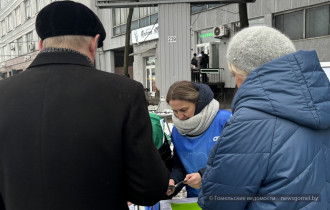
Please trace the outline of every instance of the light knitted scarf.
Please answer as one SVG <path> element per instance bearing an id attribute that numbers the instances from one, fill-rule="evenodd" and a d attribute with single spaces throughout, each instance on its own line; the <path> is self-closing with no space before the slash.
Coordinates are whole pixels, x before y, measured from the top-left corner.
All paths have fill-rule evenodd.
<path id="1" fill-rule="evenodd" d="M 186 120 L 181 120 L 177 118 L 173 113 L 172 116 L 173 123 L 178 130 L 178 131 L 181 135 L 196 136 L 201 134 L 205 132 L 210 125 L 217 114 L 219 110 L 219 103 L 217 100 L 213 99 L 208 105 L 204 107 L 200 113 Z"/>

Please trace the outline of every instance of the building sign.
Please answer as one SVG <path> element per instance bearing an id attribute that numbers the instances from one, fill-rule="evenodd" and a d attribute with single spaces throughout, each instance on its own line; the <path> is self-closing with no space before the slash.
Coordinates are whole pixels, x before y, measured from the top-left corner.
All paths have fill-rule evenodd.
<path id="1" fill-rule="evenodd" d="M 212 42 L 219 42 L 218 40 L 214 38 L 214 33 L 213 29 L 205 29 L 207 30 L 202 30 L 198 32 L 198 44 L 200 44 Z"/>
<path id="2" fill-rule="evenodd" d="M 159 37 L 159 31 L 158 22 L 157 24 L 148 26 L 146 27 L 140 28 L 132 31 L 132 43 L 134 44 L 143 42 L 151 40 L 158 39 Z"/>
<path id="3" fill-rule="evenodd" d="M 200 38 L 213 37 L 214 37 L 214 33 L 212 32 L 210 33 L 205 33 L 200 35 Z"/>
<path id="4" fill-rule="evenodd" d="M 168 36 L 168 42 L 176 42 L 177 38 L 176 36 Z"/>

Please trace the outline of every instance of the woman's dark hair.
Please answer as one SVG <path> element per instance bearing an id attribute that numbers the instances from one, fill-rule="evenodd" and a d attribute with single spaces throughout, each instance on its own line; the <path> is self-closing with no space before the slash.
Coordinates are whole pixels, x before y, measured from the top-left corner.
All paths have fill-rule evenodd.
<path id="1" fill-rule="evenodd" d="M 166 97 L 166 101 L 168 104 L 170 100 L 182 100 L 194 103 L 195 104 L 197 104 L 198 100 L 199 92 L 196 87 L 194 83 L 189 81 L 179 81 L 172 84 L 169 89 Z"/>

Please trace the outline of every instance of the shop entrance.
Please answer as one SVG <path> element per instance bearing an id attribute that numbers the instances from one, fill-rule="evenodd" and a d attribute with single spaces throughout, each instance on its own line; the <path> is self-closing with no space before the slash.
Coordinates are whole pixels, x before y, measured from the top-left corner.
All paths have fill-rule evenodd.
<path id="1" fill-rule="evenodd" d="M 155 98 L 156 94 L 156 85 L 155 81 L 156 77 L 155 72 L 155 57 L 147 57 L 146 60 L 146 67 L 145 71 L 146 79 L 146 84 L 147 92 L 149 97 Z"/>

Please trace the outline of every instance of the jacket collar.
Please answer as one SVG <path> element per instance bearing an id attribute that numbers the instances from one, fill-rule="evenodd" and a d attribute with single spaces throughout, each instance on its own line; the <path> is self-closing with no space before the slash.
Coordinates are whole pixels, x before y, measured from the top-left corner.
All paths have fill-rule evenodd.
<path id="1" fill-rule="evenodd" d="M 90 67 L 94 67 L 94 66 L 89 58 L 85 55 L 79 52 L 72 50 L 67 49 L 51 48 L 52 49 L 47 49 L 40 51 L 40 52 L 34 60 L 29 67 L 30 68 L 39 66 L 43 65 L 56 64 L 69 64 L 86 66 Z"/>

